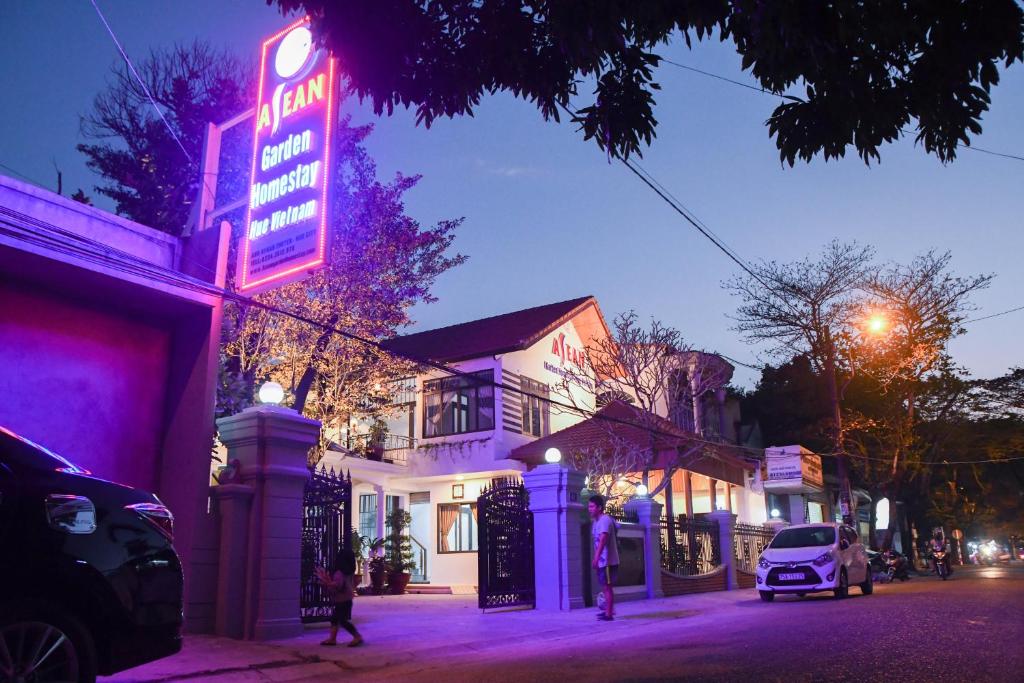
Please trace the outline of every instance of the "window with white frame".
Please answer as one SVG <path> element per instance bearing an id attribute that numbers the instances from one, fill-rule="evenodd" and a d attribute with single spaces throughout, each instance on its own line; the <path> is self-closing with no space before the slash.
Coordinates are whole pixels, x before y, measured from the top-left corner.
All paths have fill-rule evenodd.
<path id="1" fill-rule="evenodd" d="M 477 541 L 477 508 L 476 503 L 446 503 L 438 505 L 438 553 L 476 552 L 478 548 Z"/>
<path id="2" fill-rule="evenodd" d="M 522 433 L 538 437 L 544 436 L 549 433 L 549 423 L 550 407 L 548 386 L 524 376 L 521 379 Z"/>
<path id="3" fill-rule="evenodd" d="M 426 438 L 494 429 L 495 422 L 495 406 L 493 382 L 493 371 L 488 370 L 462 376 L 450 377 L 424 382 L 424 421 L 423 434 Z"/>

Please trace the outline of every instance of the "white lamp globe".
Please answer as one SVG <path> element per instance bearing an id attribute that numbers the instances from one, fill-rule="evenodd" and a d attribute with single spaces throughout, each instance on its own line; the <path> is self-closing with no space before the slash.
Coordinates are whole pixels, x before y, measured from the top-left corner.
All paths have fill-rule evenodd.
<path id="1" fill-rule="evenodd" d="M 552 464 L 559 463 L 562 459 L 562 455 L 559 449 L 554 447 L 546 449 L 544 456 L 545 462 Z"/>
<path id="2" fill-rule="evenodd" d="M 770 516 L 774 519 L 780 518 L 781 514 L 779 510 L 773 508 L 770 512 Z"/>
<path id="3" fill-rule="evenodd" d="M 259 389 L 258 396 L 261 403 L 273 405 L 279 405 L 284 398 L 284 388 L 277 382 L 270 381 L 263 384 Z"/>
<path id="4" fill-rule="evenodd" d="M 638 484 L 635 489 L 635 493 L 637 497 L 646 497 L 648 494 L 648 487 L 643 484 Z"/>

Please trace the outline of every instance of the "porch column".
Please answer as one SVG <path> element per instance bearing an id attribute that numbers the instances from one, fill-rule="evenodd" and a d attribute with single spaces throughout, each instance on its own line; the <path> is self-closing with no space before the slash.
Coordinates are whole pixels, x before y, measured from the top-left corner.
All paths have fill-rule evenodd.
<path id="1" fill-rule="evenodd" d="M 383 485 L 374 485 L 374 490 L 376 494 L 376 538 L 384 538 L 385 532 L 385 516 L 386 500 Z"/>
<path id="2" fill-rule="evenodd" d="M 731 489 L 732 485 L 727 481 L 725 484 L 725 510 L 731 513 L 733 512 L 732 507 L 732 497 L 731 495 L 732 491 Z"/>
<path id="3" fill-rule="evenodd" d="M 709 496 L 710 508 L 712 513 L 718 511 L 717 500 L 717 486 L 718 480 L 708 477 L 709 485 Z"/>
<path id="4" fill-rule="evenodd" d="M 529 493 L 529 506 L 533 514 L 534 536 L 534 559 L 536 606 L 537 610 L 562 611 L 584 607 L 584 571 L 589 572 L 590 566 L 584 567 L 583 528 L 583 507 L 579 500 L 579 495 L 584 486 L 585 477 L 583 473 L 556 463 L 543 465 L 523 474 L 524 484 Z"/>
<path id="5" fill-rule="evenodd" d="M 675 532 L 676 524 L 674 508 L 673 487 L 677 472 L 673 472 L 664 490 L 665 494 L 665 514 L 667 525 L 667 550 L 670 563 L 673 563 L 676 556 L 676 537 Z M 675 572 L 675 567 L 670 564 L 671 570 Z"/>
<path id="6" fill-rule="evenodd" d="M 238 461 L 238 482 L 252 489 L 252 495 L 243 575 L 229 578 L 244 583 L 244 604 L 239 606 L 242 613 L 241 624 L 221 622 L 225 630 L 234 630 L 241 626 L 242 637 L 249 640 L 267 640 L 292 637 L 302 633 L 299 598 L 304 487 L 310 475 L 307 463 L 307 453 L 318 441 L 321 422 L 303 417 L 293 410 L 276 406 L 260 405 L 217 421 L 221 440 L 228 449 L 228 462 Z M 234 565 L 221 559 L 222 572 Z M 247 495 L 240 488 L 239 496 Z"/>
<path id="7" fill-rule="evenodd" d="M 688 470 L 683 470 L 683 483 L 685 510 L 685 513 L 688 519 L 692 519 L 693 515 L 693 503 L 692 480 L 692 473 Z"/>

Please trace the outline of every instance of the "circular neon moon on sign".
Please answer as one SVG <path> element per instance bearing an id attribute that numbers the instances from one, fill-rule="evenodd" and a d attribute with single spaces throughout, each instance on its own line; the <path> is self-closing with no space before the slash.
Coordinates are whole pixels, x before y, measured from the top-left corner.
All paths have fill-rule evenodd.
<path id="1" fill-rule="evenodd" d="M 294 29 L 285 36 L 278 48 L 275 58 L 275 70 L 278 76 L 284 79 L 292 78 L 304 67 L 313 50 L 313 38 L 310 30 L 303 25 Z"/>

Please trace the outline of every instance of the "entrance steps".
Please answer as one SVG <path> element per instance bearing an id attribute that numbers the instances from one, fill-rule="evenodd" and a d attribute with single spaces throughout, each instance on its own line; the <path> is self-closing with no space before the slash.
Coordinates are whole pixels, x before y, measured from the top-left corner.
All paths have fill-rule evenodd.
<path id="1" fill-rule="evenodd" d="M 425 583 L 419 583 L 415 584 L 411 583 L 407 585 L 406 592 L 410 594 L 440 594 L 449 595 L 453 594 L 451 586 L 447 586 Z"/>
<path id="2" fill-rule="evenodd" d="M 405 592 L 413 594 L 452 595 L 471 595 L 477 593 L 477 587 L 473 585 L 440 585 L 425 583 L 409 583 Z"/>

